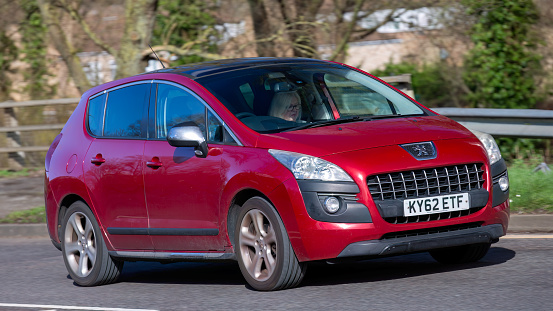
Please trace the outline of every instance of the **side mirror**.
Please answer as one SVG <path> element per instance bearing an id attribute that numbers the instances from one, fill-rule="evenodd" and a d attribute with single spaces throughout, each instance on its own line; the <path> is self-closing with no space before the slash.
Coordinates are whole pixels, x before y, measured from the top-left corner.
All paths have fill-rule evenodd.
<path id="1" fill-rule="evenodd" d="M 195 155 L 201 158 L 206 158 L 208 153 L 208 147 L 203 134 L 199 127 L 195 123 L 191 122 L 185 122 L 176 125 L 170 129 L 167 136 L 167 140 L 170 145 L 176 147 L 194 147 Z"/>

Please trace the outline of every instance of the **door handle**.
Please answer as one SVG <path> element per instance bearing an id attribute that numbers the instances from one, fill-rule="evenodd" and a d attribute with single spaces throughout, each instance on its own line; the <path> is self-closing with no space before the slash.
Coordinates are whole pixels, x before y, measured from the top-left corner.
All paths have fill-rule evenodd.
<path id="1" fill-rule="evenodd" d="M 158 157 L 153 157 L 151 161 L 146 162 L 146 165 L 151 168 L 156 169 L 162 166 L 163 166 L 162 162 L 160 161 Z"/>
<path id="2" fill-rule="evenodd" d="M 91 163 L 92 163 L 98 166 L 104 163 L 105 163 L 106 160 L 102 157 L 102 154 L 98 154 L 93 158 L 91 159 Z"/>

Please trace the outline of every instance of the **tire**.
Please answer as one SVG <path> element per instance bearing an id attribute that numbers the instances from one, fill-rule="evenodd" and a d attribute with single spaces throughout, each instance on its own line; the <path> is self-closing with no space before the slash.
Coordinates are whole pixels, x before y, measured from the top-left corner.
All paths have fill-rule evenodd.
<path id="1" fill-rule="evenodd" d="M 120 275 L 124 262 L 114 260 L 110 257 L 97 222 L 89 207 L 81 201 L 77 201 L 70 206 L 63 219 L 61 243 L 63 257 L 65 265 L 71 277 L 75 283 L 81 286 L 93 286 L 107 284 L 115 282 Z"/>
<path id="2" fill-rule="evenodd" d="M 483 258 L 487 253 L 491 245 L 489 242 L 484 244 L 478 244 L 466 245 L 429 251 L 430 255 L 437 261 L 443 264 L 455 264 L 475 262 Z"/>
<path id="3" fill-rule="evenodd" d="M 240 208 L 235 229 L 235 253 L 242 273 L 248 284 L 256 290 L 265 291 L 280 290 L 294 287 L 298 285 L 304 277 L 307 267 L 306 263 L 300 263 L 296 257 L 282 221 L 273 207 L 267 200 L 259 197 L 253 197 L 244 203 Z"/>

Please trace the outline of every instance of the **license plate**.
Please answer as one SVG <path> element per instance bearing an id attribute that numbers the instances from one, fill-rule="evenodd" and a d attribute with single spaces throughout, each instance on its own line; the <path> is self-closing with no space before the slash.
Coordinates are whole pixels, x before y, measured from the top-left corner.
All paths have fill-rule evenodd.
<path id="1" fill-rule="evenodd" d="M 469 196 L 467 192 L 461 194 L 457 194 L 437 196 L 424 198 L 404 200 L 404 216 L 412 216 L 423 215 L 455 211 L 466 210 L 470 208 Z"/>

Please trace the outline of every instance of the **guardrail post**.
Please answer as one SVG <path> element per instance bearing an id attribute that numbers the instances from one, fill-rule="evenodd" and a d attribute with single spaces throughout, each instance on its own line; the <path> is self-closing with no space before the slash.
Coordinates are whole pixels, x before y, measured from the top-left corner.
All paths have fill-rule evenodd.
<path id="1" fill-rule="evenodd" d="M 8 166 L 10 169 L 21 170 L 25 165 L 25 152 L 19 151 L 21 152 L 12 152 L 8 153 Z M 6 127 L 17 127 L 18 123 L 14 107 L 5 107 L 4 110 L 4 123 Z M 18 131 L 10 131 L 6 133 L 6 147 L 21 147 L 21 133 Z"/>

